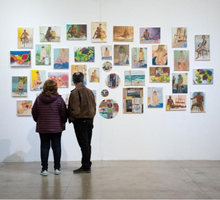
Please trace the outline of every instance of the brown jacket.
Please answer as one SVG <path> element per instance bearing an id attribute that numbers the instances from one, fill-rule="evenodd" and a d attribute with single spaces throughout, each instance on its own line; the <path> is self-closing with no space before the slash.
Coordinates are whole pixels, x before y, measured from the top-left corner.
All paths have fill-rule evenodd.
<path id="1" fill-rule="evenodd" d="M 73 91 L 72 89 L 69 99 L 68 109 L 69 113 L 69 121 L 70 123 L 74 121 L 79 118 L 88 118 L 93 119 L 96 113 L 96 105 L 95 98 L 93 92 L 89 89 L 85 87 L 83 83 L 82 84 L 80 83 Z"/>

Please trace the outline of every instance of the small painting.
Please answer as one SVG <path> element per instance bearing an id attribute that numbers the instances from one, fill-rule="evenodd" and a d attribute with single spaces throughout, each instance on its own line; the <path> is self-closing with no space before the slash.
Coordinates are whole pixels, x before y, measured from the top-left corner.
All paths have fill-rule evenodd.
<path id="1" fill-rule="evenodd" d="M 33 105 L 32 101 L 30 100 L 18 100 L 17 103 L 17 115 L 20 116 L 31 116 L 32 105 Z"/>
<path id="2" fill-rule="evenodd" d="M 150 44 L 155 43 L 160 43 L 161 35 L 161 28 L 157 27 L 153 28 L 140 28 L 140 43 Z"/>
<path id="3" fill-rule="evenodd" d="M 92 83 L 99 83 L 100 81 L 100 73 L 99 68 L 89 68 L 89 82 Z"/>
<path id="4" fill-rule="evenodd" d="M 185 27 L 173 27 L 172 30 L 172 48 L 187 48 L 187 28 Z"/>
<path id="5" fill-rule="evenodd" d="M 163 108 L 163 88 L 161 87 L 148 87 L 148 108 Z"/>
<path id="6" fill-rule="evenodd" d="M 56 26 L 40 26 L 40 42 L 60 42 L 60 27 Z"/>
<path id="7" fill-rule="evenodd" d="M 69 94 L 60 94 L 62 97 L 65 103 L 67 110 L 68 108 L 69 98 Z"/>
<path id="8" fill-rule="evenodd" d="M 46 71 L 44 70 L 31 70 L 31 90 L 34 91 L 42 91 L 43 89 L 44 82 L 46 81 Z"/>
<path id="9" fill-rule="evenodd" d="M 189 50 L 174 50 L 174 71 L 189 71 Z"/>
<path id="10" fill-rule="evenodd" d="M 18 28 L 17 31 L 17 39 L 18 49 L 27 49 L 31 48 L 32 50 L 33 46 L 33 28 Z"/>
<path id="11" fill-rule="evenodd" d="M 51 65 L 51 45 L 49 44 L 46 44 L 42 45 L 36 45 L 36 65 Z"/>
<path id="12" fill-rule="evenodd" d="M 191 113 L 205 113 L 205 93 L 203 92 L 191 92 L 191 96 L 190 100 L 192 101 L 190 101 L 191 105 Z"/>
<path id="13" fill-rule="evenodd" d="M 54 49 L 54 69 L 69 69 L 69 49 L 65 48 L 56 48 L 58 49 Z"/>
<path id="14" fill-rule="evenodd" d="M 195 60 L 198 61 L 209 61 L 210 59 L 210 35 L 196 35 L 195 38 Z"/>
<path id="15" fill-rule="evenodd" d="M 101 92 L 101 94 L 103 97 L 107 97 L 109 95 L 109 91 L 107 89 L 103 89 Z"/>
<path id="16" fill-rule="evenodd" d="M 74 73 L 81 72 L 84 74 L 84 85 L 87 85 L 87 66 L 85 65 L 71 65 L 71 82 L 73 86 L 74 84 L 72 78 L 72 76 Z"/>
<path id="17" fill-rule="evenodd" d="M 135 70 L 126 70 L 124 73 L 125 86 L 145 86 L 145 71 Z"/>
<path id="18" fill-rule="evenodd" d="M 112 69 L 112 63 L 108 61 L 104 62 L 102 65 L 102 69 L 106 72 L 110 72 Z"/>
<path id="19" fill-rule="evenodd" d="M 193 69 L 193 84 L 199 84 L 197 85 L 206 84 L 213 84 L 213 69 Z"/>
<path id="20" fill-rule="evenodd" d="M 188 74 L 186 73 L 173 73 L 172 76 L 172 92 L 175 93 L 188 93 Z"/>
<path id="21" fill-rule="evenodd" d="M 111 99 L 107 99 L 105 100 L 104 100 L 100 103 L 99 108 L 99 112 L 102 117 L 106 119 L 111 119 L 117 116 L 117 115 L 119 111 L 119 106 L 118 104 L 115 100 Z"/>
<path id="22" fill-rule="evenodd" d="M 67 31 L 66 33 L 67 41 L 80 41 L 87 40 L 87 25 L 85 24 L 67 24 L 66 27 L 66 31 Z"/>
<path id="23" fill-rule="evenodd" d="M 168 63 L 168 56 L 167 45 L 152 45 L 152 65 L 167 65 Z"/>
<path id="24" fill-rule="evenodd" d="M 30 67 L 31 65 L 31 51 L 10 51 L 10 65 L 13 67 Z"/>
<path id="25" fill-rule="evenodd" d="M 69 76 L 68 72 L 48 72 L 48 79 L 51 80 L 55 81 L 57 83 L 57 87 L 60 88 L 68 88 L 69 84 L 67 83 L 69 83 L 68 79 L 69 81 Z"/>
<path id="26" fill-rule="evenodd" d="M 129 64 L 129 45 L 114 45 L 114 65 L 124 66 L 128 66 Z"/>
<path id="27" fill-rule="evenodd" d="M 92 22 L 91 25 L 91 30 L 92 42 L 99 42 L 99 43 L 103 42 L 107 42 L 107 23 L 105 22 Z"/>
<path id="28" fill-rule="evenodd" d="M 113 42 L 133 42 L 134 38 L 134 27 L 132 26 L 113 26 Z"/>
<path id="29" fill-rule="evenodd" d="M 106 84 L 109 88 L 114 89 L 118 87 L 121 81 L 120 77 L 116 74 L 114 73 L 112 73 L 108 75 L 105 81 Z"/>
<path id="30" fill-rule="evenodd" d="M 79 48 L 74 48 L 75 56 L 75 62 L 95 62 L 95 48 L 93 47 L 77 47 Z"/>
<path id="31" fill-rule="evenodd" d="M 147 68 L 147 48 L 145 47 L 142 47 L 138 48 L 132 48 L 132 68 Z"/>
<path id="32" fill-rule="evenodd" d="M 15 97 L 27 97 L 27 76 L 12 76 L 12 96 Z"/>
<path id="33" fill-rule="evenodd" d="M 101 54 L 102 60 L 112 60 L 112 46 L 106 45 L 105 46 L 101 46 Z"/>
<path id="34" fill-rule="evenodd" d="M 168 67 L 150 67 L 150 71 L 149 74 L 150 78 L 149 79 L 150 83 L 169 83 L 170 81 L 170 68 Z"/>
<path id="35" fill-rule="evenodd" d="M 187 95 L 166 95 L 166 111 L 186 111 L 186 102 L 187 104 L 186 97 Z"/>

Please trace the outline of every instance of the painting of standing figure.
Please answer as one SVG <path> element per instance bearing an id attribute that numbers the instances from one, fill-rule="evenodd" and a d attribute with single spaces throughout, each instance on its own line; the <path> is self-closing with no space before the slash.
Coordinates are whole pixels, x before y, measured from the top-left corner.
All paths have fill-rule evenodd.
<path id="1" fill-rule="evenodd" d="M 13 76 L 12 79 L 12 96 L 15 97 L 27 97 L 27 76 Z"/>
<path id="2" fill-rule="evenodd" d="M 69 49 L 59 48 L 58 49 L 54 49 L 54 69 L 69 69 Z"/>
<path id="3" fill-rule="evenodd" d="M 54 26 L 40 26 L 40 42 L 60 42 L 60 27 Z"/>
<path id="4" fill-rule="evenodd" d="M 132 26 L 113 26 L 113 42 L 133 42 L 134 32 L 134 27 Z"/>
<path id="5" fill-rule="evenodd" d="M 167 45 L 152 45 L 152 65 L 167 65 L 168 63 L 168 56 Z"/>
<path id="6" fill-rule="evenodd" d="M 186 73 L 173 73 L 172 76 L 172 87 L 173 93 L 188 93 L 188 74 Z"/>
<path id="7" fill-rule="evenodd" d="M 142 47 L 138 48 L 132 48 L 132 68 L 147 68 L 147 48 L 145 47 Z"/>
<path id="8" fill-rule="evenodd" d="M 128 66 L 129 64 L 129 45 L 114 45 L 114 65 L 124 66 Z"/>
<path id="9" fill-rule="evenodd" d="M 198 61 L 209 61 L 210 59 L 210 35 L 196 35 L 195 38 L 195 60 Z"/>
<path id="10" fill-rule="evenodd" d="M 191 99 L 190 97 L 191 103 L 191 113 L 204 113 L 205 111 L 205 93 L 203 92 L 191 92 Z"/>
<path id="11" fill-rule="evenodd" d="M 67 24 L 66 27 L 66 35 L 67 41 L 78 41 L 87 40 L 87 25 L 85 24 Z"/>
<path id="12" fill-rule="evenodd" d="M 140 43 L 144 44 L 145 42 L 145 44 L 160 43 L 161 35 L 161 28 L 157 27 L 158 28 L 140 28 Z"/>
<path id="13" fill-rule="evenodd" d="M 189 71 L 189 50 L 174 50 L 174 71 Z"/>
<path id="14" fill-rule="evenodd" d="M 107 42 L 107 23 L 105 22 L 92 22 L 91 25 L 91 30 L 92 42 L 99 42 L 99 43 L 103 42 Z"/>
<path id="15" fill-rule="evenodd" d="M 42 45 L 36 45 L 36 65 L 51 65 L 51 45 L 49 44 L 46 44 Z"/>
<path id="16" fill-rule="evenodd" d="M 18 28 L 17 31 L 17 40 L 18 48 L 21 49 L 26 49 L 33 48 L 33 28 Z"/>
<path id="17" fill-rule="evenodd" d="M 172 30 L 172 48 L 187 48 L 187 28 L 185 27 L 173 27 Z"/>
<path id="18" fill-rule="evenodd" d="M 161 87 L 148 87 L 148 108 L 163 108 L 163 88 Z"/>

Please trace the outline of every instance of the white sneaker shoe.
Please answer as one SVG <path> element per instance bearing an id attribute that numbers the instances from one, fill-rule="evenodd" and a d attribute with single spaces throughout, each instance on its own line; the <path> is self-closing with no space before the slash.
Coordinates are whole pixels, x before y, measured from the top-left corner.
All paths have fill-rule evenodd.
<path id="1" fill-rule="evenodd" d="M 56 175 L 60 175 L 61 174 L 61 170 L 55 169 L 54 174 Z"/>
<path id="2" fill-rule="evenodd" d="M 43 176 L 47 176 L 48 174 L 47 170 L 43 170 L 45 171 L 41 171 L 41 175 Z"/>

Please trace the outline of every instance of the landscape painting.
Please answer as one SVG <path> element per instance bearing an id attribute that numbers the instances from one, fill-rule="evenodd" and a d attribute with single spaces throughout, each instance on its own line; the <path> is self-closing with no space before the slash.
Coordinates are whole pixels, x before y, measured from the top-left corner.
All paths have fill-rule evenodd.
<path id="1" fill-rule="evenodd" d="M 124 73 L 125 86 L 145 86 L 145 71 L 135 70 L 126 70 Z"/>

